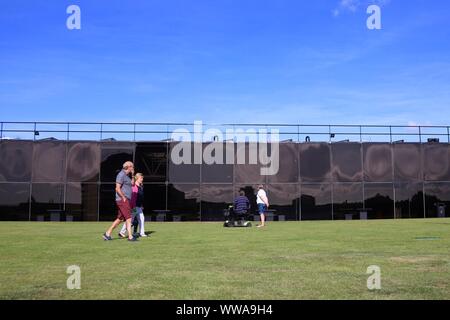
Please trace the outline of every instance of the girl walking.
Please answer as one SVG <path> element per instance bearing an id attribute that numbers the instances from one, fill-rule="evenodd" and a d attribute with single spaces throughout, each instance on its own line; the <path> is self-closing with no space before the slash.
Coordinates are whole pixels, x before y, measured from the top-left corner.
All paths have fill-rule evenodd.
<path id="1" fill-rule="evenodd" d="M 139 228 L 139 237 L 147 237 L 145 230 L 145 218 L 143 210 L 144 210 L 144 187 L 143 185 L 144 177 L 142 173 L 137 173 L 134 178 L 135 178 L 135 182 L 132 188 L 132 192 L 131 205 L 133 209 L 133 222 L 135 218 L 138 222 Z M 126 228 L 122 227 L 122 229 L 119 234 L 121 237 L 125 237 Z"/>

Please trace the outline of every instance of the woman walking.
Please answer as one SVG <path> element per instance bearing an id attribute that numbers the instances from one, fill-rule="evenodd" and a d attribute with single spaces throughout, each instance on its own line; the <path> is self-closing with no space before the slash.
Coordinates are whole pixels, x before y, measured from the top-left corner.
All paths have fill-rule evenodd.
<path id="1" fill-rule="evenodd" d="M 265 225 L 265 213 L 269 206 L 267 195 L 264 189 L 263 185 L 258 185 L 257 200 L 258 211 L 260 215 L 261 223 L 256 227 L 264 227 Z"/>
<path id="2" fill-rule="evenodd" d="M 139 230 L 139 237 L 147 237 L 144 226 L 145 222 L 145 217 L 143 212 L 144 208 L 144 187 L 143 185 L 144 177 L 142 173 L 137 173 L 135 176 L 135 182 L 132 188 L 132 196 L 131 203 L 133 210 L 133 221 L 135 218 L 138 220 Z M 125 237 L 126 228 L 122 227 L 122 229 L 119 234 L 121 237 Z"/>

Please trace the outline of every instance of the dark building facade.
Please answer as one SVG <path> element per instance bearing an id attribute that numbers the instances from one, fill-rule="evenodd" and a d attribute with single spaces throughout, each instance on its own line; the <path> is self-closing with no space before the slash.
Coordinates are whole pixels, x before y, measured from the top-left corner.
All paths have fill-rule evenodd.
<path id="1" fill-rule="evenodd" d="M 255 210 L 255 189 L 258 183 L 265 184 L 270 203 L 269 220 L 322 220 L 450 217 L 450 143 L 304 143 L 286 142 L 279 145 L 280 161 L 278 174 L 271 176 L 260 176 L 260 166 L 253 164 L 189 164 L 175 165 L 170 159 L 170 153 L 176 142 L 132 142 L 46 141 L 3 140 L 0 144 L 0 220 L 29 221 L 107 221 L 114 219 L 116 212 L 114 200 L 115 176 L 125 161 L 132 160 L 137 170 L 145 175 L 145 211 L 147 218 L 153 221 L 219 221 L 223 219 L 223 211 L 233 200 L 240 188 L 244 188 Z M 234 144 L 235 148 L 245 147 L 245 144 Z"/>

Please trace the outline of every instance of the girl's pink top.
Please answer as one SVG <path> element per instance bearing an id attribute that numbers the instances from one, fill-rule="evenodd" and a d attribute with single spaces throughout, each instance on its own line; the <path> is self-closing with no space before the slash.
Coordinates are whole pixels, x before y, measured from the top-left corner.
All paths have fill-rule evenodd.
<path id="1" fill-rule="evenodd" d="M 130 204 L 132 209 L 134 209 L 136 207 L 136 203 L 138 192 L 138 187 L 137 185 L 133 185 L 132 188 L 132 194 Z"/>

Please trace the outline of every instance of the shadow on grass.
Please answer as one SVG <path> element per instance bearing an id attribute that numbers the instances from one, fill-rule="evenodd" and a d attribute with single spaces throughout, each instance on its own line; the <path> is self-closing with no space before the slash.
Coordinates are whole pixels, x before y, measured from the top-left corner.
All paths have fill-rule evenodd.
<path id="1" fill-rule="evenodd" d="M 115 237 L 108 241 L 121 240 L 127 240 L 128 238 L 127 236 L 123 237 L 122 237 L 118 236 L 120 237 Z M 148 236 L 150 236 L 152 234 L 156 233 L 156 231 L 148 231 L 144 233 Z M 141 236 L 138 236 L 138 238 L 141 238 Z"/>

